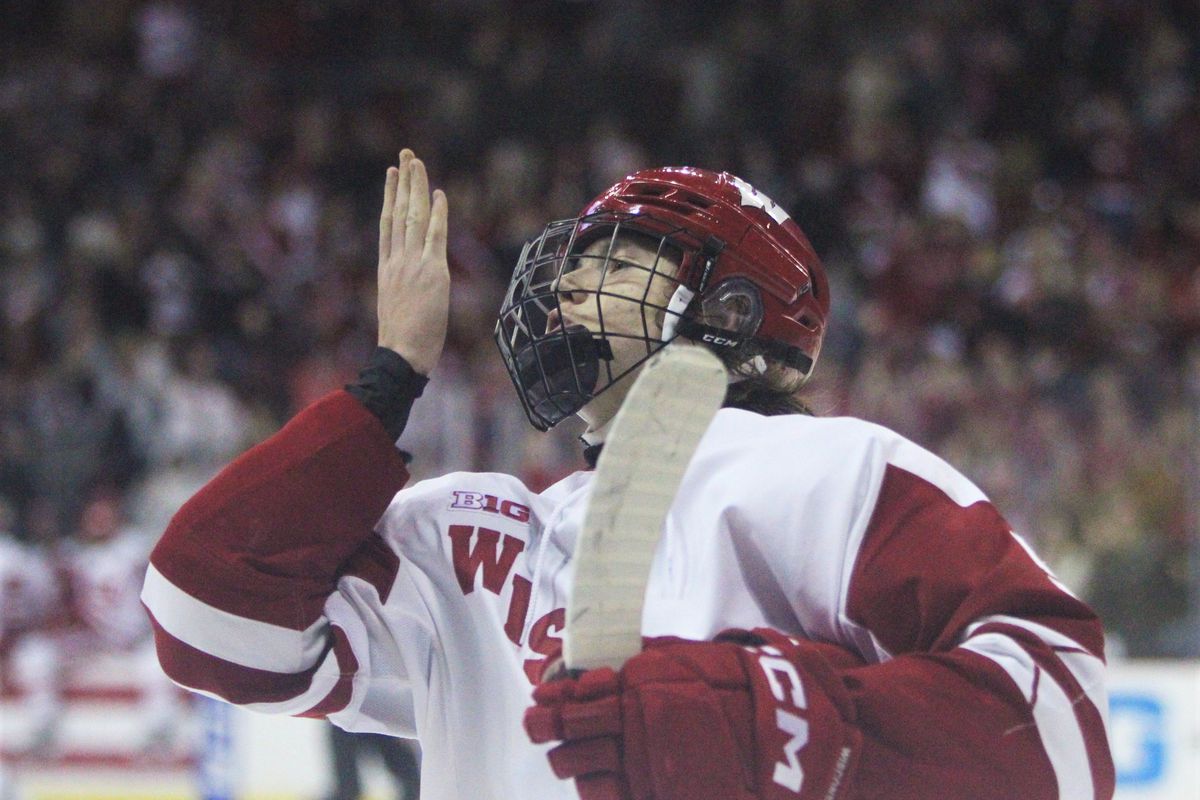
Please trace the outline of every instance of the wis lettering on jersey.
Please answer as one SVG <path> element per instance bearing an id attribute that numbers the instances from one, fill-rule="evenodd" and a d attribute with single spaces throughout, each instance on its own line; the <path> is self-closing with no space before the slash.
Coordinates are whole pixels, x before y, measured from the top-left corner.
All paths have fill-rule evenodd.
<path id="1" fill-rule="evenodd" d="M 775 711 L 777 728 L 789 738 L 783 747 L 784 760 L 775 764 L 773 779 L 775 783 L 799 795 L 803 782 L 803 772 L 800 762 L 800 751 L 808 744 L 809 732 L 808 721 L 793 712 L 807 709 L 807 700 L 800 677 L 794 665 L 782 656 L 781 651 L 773 647 L 765 646 L 760 648 L 759 665 L 766 677 L 773 696 L 780 705 Z"/>
<path id="2" fill-rule="evenodd" d="M 456 579 L 464 596 L 474 593 L 478 578 L 483 589 L 500 597 L 507 582 L 511 587 L 509 603 L 505 618 L 504 633 L 515 646 L 521 646 L 524 623 L 529 610 L 533 582 L 519 574 L 512 574 L 518 556 L 525 550 L 525 541 L 489 528 L 455 524 L 449 526 L 447 533 L 451 541 L 451 556 Z M 529 648 L 545 658 L 525 660 L 523 668 L 531 683 L 535 683 L 545 660 L 561 652 L 561 632 L 565 625 L 565 608 L 556 608 L 534 621 L 529 634 Z M 512 503 L 528 515 L 528 507 Z M 455 492 L 485 498 L 492 496 Z M 485 507 L 466 506 L 478 510 L 490 510 Z M 495 508 L 504 509 L 503 502 L 497 502 Z M 465 502 L 477 502 L 475 497 Z"/>
<path id="3" fill-rule="evenodd" d="M 470 491 L 461 491 L 457 490 L 453 492 L 454 499 L 450 508 L 458 509 L 483 511 L 501 515 L 519 522 L 527 523 L 530 519 L 531 511 L 529 507 L 511 500 L 503 500 L 493 495 Z"/>

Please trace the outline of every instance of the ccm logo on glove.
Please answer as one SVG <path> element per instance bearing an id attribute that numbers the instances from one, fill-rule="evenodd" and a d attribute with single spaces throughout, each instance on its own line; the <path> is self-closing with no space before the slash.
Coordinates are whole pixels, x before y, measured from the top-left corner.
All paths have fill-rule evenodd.
<path id="1" fill-rule="evenodd" d="M 801 790 L 803 775 L 799 754 L 808 742 L 809 731 L 807 721 L 786 707 L 780 707 L 775 710 L 776 726 L 782 732 L 792 738 L 783 746 L 784 761 L 776 763 L 773 774 L 774 782 L 798 794 Z M 776 700 L 786 704 L 797 710 L 805 710 L 807 706 L 803 685 L 794 665 L 784 658 L 781 651 L 771 646 L 761 647 L 762 654 L 759 658 L 759 665 L 766 677 L 772 694 Z M 780 679 L 781 675 L 786 678 L 787 686 Z"/>

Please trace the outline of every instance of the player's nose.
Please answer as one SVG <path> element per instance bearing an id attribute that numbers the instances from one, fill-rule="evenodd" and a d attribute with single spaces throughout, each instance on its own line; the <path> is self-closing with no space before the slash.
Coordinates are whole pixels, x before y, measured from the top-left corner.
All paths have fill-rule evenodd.
<path id="1" fill-rule="evenodd" d="M 585 290 L 582 284 L 577 270 L 560 275 L 553 284 L 552 291 L 558 295 L 560 303 L 578 303 L 582 301 Z"/>

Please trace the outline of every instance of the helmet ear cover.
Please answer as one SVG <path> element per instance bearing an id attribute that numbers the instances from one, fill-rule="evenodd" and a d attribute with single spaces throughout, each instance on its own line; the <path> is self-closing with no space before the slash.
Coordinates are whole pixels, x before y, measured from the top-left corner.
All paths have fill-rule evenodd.
<path id="1" fill-rule="evenodd" d="M 691 302 L 687 311 L 676 324 L 674 330 L 678 335 L 705 344 L 718 350 L 733 351 L 747 348 L 761 324 L 763 316 L 763 305 L 760 291 L 748 278 L 734 277 L 725 280 Z"/>
<path id="2" fill-rule="evenodd" d="M 749 338 L 755 335 L 763 319 L 763 304 L 759 288 L 747 278 L 737 276 L 725 280 L 701 296 L 699 311 L 699 319 L 703 324 L 726 331 L 739 338 Z"/>
<path id="3" fill-rule="evenodd" d="M 764 306 L 760 290 L 749 278 L 734 276 L 723 281 L 691 304 L 696 313 L 689 313 L 679 320 L 675 329 L 680 336 L 705 344 L 717 350 L 737 356 L 735 360 L 748 360 L 755 356 L 767 356 L 790 367 L 807 372 L 812 366 L 812 360 L 799 351 L 756 336 L 764 318 Z"/>

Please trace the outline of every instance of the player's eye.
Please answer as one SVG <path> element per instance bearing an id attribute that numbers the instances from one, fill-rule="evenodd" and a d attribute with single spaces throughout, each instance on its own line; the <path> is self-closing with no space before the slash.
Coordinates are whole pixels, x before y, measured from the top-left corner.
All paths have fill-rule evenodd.
<path id="1" fill-rule="evenodd" d="M 591 267 L 595 267 L 596 258 L 591 256 L 583 255 L 579 256 L 573 256 L 566 259 L 563 265 L 562 272 L 564 275 Z"/>

